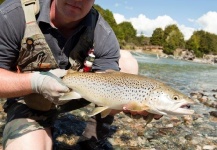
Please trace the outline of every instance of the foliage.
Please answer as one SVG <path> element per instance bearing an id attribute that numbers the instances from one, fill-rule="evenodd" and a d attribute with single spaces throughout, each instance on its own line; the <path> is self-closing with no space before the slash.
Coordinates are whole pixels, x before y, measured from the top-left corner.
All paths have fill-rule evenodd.
<path id="1" fill-rule="evenodd" d="M 99 12 L 108 23 L 114 31 L 117 37 L 121 47 L 125 46 L 128 43 L 138 43 L 140 44 L 141 42 L 136 40 L 142 40 L 139 38 L 137 39 L 136 34 L 136 30 L 135 30 L 130 22 L 123 22 L 117 25 L 117 24 L 111 11 L 102 9 L 99 5 L 94 5 L 94 8 L 99 11 Z"/>
<path id="2" fill-rule="evenodd" d="M 107 10 L 102 9 L 100 6 L 95 4 L 94 7 L 97 11 L 98 9 L 98 11 L 102 16 L 108 23 L 114 31 L 116 33 L 118 29 L 117 28 L 117 24 L 114 18 L 113 13 L 109 10 L 105 9 Z"/>
<path id="3" fill-rule="evenodd" d="M 164 49 L 163 49 L 166 54 L 173 54 L 173 51 L 178 48 L 184 48 L 185 44 L 184 38 L 183 34 L 182 34 L 177 26 L 178 25 L 172 24 L 174 25 L 170 25 L 165 28 L 164 32 L 163 41 L 164 39 L 163 46 Z"/>
<path id="4" fill-rule="evenodd" d="M 127 42 L 132 43 L 136 36 L 136 30 L 135 30 L 130 22 L 123 22 L 119 24 L 118 27 L 118 31 L 117 38 L 120 38 L 118 39 L 123 40 Z"/>
<path id="5" fill-rule="evenodd" d="M 121 47 L 126 47 L 128 44 L 128 47 L 132 48 L 132 47 L 148 45 L 150 44 L 153 45 L 163 46 L 163 49 L 166 54 L 173 54 L 174 50 L 178 48 L 183 48 L 191 50 L 193 50 L 197 57 L 202 57 L 204 53 L 205 54 L 213 54 L 217 55 L 217 35 L 213 34 L 203 31 L 198 31 L 194 32 L 190 39 L 186 41 L 185 42 L 184 37 L 183 35 L 177 26 L 177 25 L 173 24 L 168 26 L 164 30 L 160 28 L 156 28 L 153 32 L 152 36 L 149 38 L 150 37 L 140 36 L 136 36 L 136 30 L 135 30 L 130 22 L 124 22 L 120 24 L 117 24 L 111 11 L 102 9 L 99 5 L 94 5 L 94 6 L 102 15 L 112 28 L 114 31 L 117 37 Z"/>
<path id="6" fill-rule="evenodd" d="M 189 40 L 185 41 L 184 42 L 184 37 L 177 26 L 173 24 L 168 26 L 164 30 L 160 28 L 156 28 L 153 32 L 152 36 L 150 38 L 146 37 L 141 34 L 141 36 L 136 36 L 137 31 L 134 28 L 130 22 L 123 22 L 119 24 L 117 24 L 114 18 L 113 13 L 109 10 L 105 10 L 98 5 L 94 5 L 94 8 L 98 10 L 99 12 L 108 23 L 114 31 L 117 37 L 121 47 L 125 47 L 130 45 L 130 48 L 134 48 L 137 46 L 142 46 L 151 44 L 152 45 L 156 45 L 163 46 L 163 49 L 165 53 L 169 54 L 173 54 L 173 51 L 177 48 L 185 48 L 191 50 L 193 50 L 197 57 L 201 57 L 205 54 L 212 54 L 217 55 L 217 35 L 206 32 L 202 30 L 200 31 L 195 31 Z M 5 0 L 0 0 L 0 5 L 3 1 Z"/>
<path id="7" fill-rule="evenodd" d="M 150 37 L 150 41 L 151 45 L 156 45 L 163 46 L 164 39 L 163 41 L 164 33 L 164 31 L 160 28 L 156 28 L 153 32 L 152 37 Z"/>
<path id="8" fill-rule="evenodd" d="M 152 45 L 156 45 L 163 46 L 163 49 L 166 54 L 173 54 L 174 50 L 178 48 L 184 48 L 185 44 L 184 38 L 183 34 L 182 34 L 177 26 L 178 25 L 173 24 L 166 27 L 164 31 L 160 28 L 156 28 L 153 32 L 152 37 L 150 37 L 150 42 Z"/>
<path id="9" fill-rule="evenodd" d="M 149 38 L 148 38 L 143 35 L 139 35 L 141 36 L 136 36 L 134 41 L 135 45 L 140 46 L 148 45 L 149 41 Z"/>
<path id="10" fill-rule="evenodd" d="M 195 31 L 189 40 L 186 41 L 186 48 L 192 50 L 193 50 L 197 57 L 201 57 L 205 54 L 212 54 L 217 55 L 217 35 L 206 32 L 202 30 L 198 31 Z"/>
<path id="11" fill-rule="evenodd" d="M 112 28 L 114 31 L 119 41 L 121 47 L 126 47 L 135 48 L 136 46 L 153 45 L 163 46 L 163 49 L 166 54 L 173 54 L 174 50 L 178 48 L 183 48 L 191 50 L 193 50 L 197 57 L 202 57 L 204 53 L 205 54 L 212 54 L 217 55 L 217 35 L 213 34 L 203 31 L 198 31 L 194 32 L 190 39 L 186 41 L 185 42 L 184 37 L 183 35 L 177 26 L 177 25 L 173 24 L 168 26 L 164 30 L 160 28 L 156 28 L 153 32 L 152 36 L 149 38 L 150 37 L 140 36 L 136 36 L 136 30 L 135 30 L 130 22 L 124 22 L 120 24 L 117 24 L 111 11 L 102 9 L 99 5 L 94 5 L 94 6 L 102 15 Z"/>

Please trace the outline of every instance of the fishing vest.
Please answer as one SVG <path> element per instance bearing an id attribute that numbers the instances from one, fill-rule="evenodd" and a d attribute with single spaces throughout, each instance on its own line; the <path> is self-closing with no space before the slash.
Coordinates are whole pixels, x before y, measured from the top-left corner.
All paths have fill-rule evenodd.
<path id="1" fill-rule="evenodd" d="M 21 0 L 21 2 L 24 12 L 26 22 L 26 26 L 24 36 L 22 40 L 21 47 L 18 58 L 17 63 L 17 72 L 45 71 L 52 69 L 58 68 L 58 65 L 54 57 L 52 52 L 47 43 L 44 36 L 39 27 L 36 21 L 36 15 L 40 9 L 39 0 Z M 83 71 L 91 71 L 90 69 L 84 68 L 86 63 L 87 62 L 94 61 L 91 56 L 93 55 L 94 31 L 98 17 L 98 13 L 93 7 L 91 11 L 92 15 L 92 25 L 86 28 L 81 35 L 79 40 L 75 46 L 71 51 L 69 57 L 69 61 L 71 65 L 71 69 L 75 71 L 79 71 L 82 69 L 86 69 Z M 27 105 L 31 108 L 45 111 L 49 110 L 53 105 L 49 100 L 45 99 L 42 95 L 36 93 L 24 96 L 24 100 Z"/>

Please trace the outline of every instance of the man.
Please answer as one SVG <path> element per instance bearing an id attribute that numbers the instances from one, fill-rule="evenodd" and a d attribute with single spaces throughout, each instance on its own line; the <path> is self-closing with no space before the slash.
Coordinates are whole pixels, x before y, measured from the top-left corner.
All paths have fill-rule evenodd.
<path id="1" fill-rule="evenodd" d="M 28 107 L 22 97 L 33 93 L 42 95 L 53 104 L 57 103 L 60 95 L 69 91 L 69 89 L 56 77 L 62 77 L 65 73 L 65 69 L 69 69 L 70 65 L 68 59 L 72 52 L 76 51 L 76 46 L 82 43 L 86 44 L 81 37 L 86 36 L 88 27 L 92 27 L 94 23 L 90 21 L 96 13 L 92 8 L 95 0 L 40 0 L 40 12 L 36 16 L 38 24 L 47 42 L 56 61 L 58 69 L 44 71 L 43 69 L 39 68 L 24 71 L 27 67 L 26 62 L 31 63 L 24 58 L 20 57 L 22 53 L 21 42 L 24 36 L 26 24 L 24 14 L 20 0 L 6 0 L 0 7 L 0 79 L 0 84 L 5 86 L 0 87 L 0 97 L 4 97 L 8 98 L 4 108 L 7 115 L 7 124 L 6 124 L 3 136 L 3 145 L 6 150 L 18 150 L 22 149 L 27 150 L 31 149 L 32 150 L 48 150 L 52 149 L 51 126 L 56 117 L 58 112 L 55 106 L 50 109 L 45 111 L 37 110 Z M 113 31 L 99 14 L 94 30 L 94 48 L 95 60 L 92 67 L 92 71 L 103 71 L 108 69 L 119 70 L 118 62 L 120 55 L 118 42 Z M 138 112 L 138 114 L 147 115 L 147 112 Z M 37 57 L 34 63 L 38 61 L 42 57 Z M 76 59 L 78 56 L 75 54 L 72 56 Z M 26 61 L 24 67 L 23 67 L 22 61 Z M 28 41 L 26 48 L 30 47 Z M 27 53 L 30 51 L 26 50 L 24 51 Z M 127 111 L 127 105 L 124 109 Z M 17 73 L 21 70 L 22 73 Z M 29 66 L 33 67 L 34 64 Z"/>

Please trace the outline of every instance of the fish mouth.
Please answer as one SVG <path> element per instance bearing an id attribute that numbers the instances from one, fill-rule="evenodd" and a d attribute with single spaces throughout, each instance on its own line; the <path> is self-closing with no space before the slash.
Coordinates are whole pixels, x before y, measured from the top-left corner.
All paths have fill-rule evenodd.
<path id="1" fill-rule="evenodd" d="M 191 105 L 189 104 L 186 104 L 182 105 L 179 109 L 178 107 L 178 111 L 182 111 L 183 112 L 187 115 L 190 115 L 194 113 L 194 110 L 190 109 L 191 107 Z"/>
<path id="2" fill-rule="evenodd" d="M 182 105 L 180 108 L 190 109 L 191 107 L 191 105 L 189 104 L 184 104 L 186 105 Z"/>
<path id="3" fill-rule="evenodd" d="M 194 110 L 190 109 L 192 104 L 194 103 L 190 102 L 182 101 L 184 102 L 179 102 L 175 107 L 175 109 L 173 109 L 172 113 L 178 115 L 190 115 L 194 113 Z"/>

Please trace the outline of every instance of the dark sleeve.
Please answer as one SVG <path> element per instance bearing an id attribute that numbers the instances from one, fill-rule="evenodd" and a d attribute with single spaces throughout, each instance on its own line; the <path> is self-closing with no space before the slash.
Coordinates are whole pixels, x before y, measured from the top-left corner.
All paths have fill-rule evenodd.
<path id="1" fill-rule="evenodd" d="M 20 16 L 21 14 L 21 12 L 18 7 L 17 9 L 13 9 L 13 11 L 10 11 L 2 9 L 0 11 L 0 56 L 0 68 L 3 68 L 9 70 L 14 70 L 16 61 L 19 53 L 20 45 L 24 31 L 25 25 L 25 21 L 24 17 Z"/>
<path id="2" fill-rule="evenodd" d="M 118 62 L 120 57 L 120 47 L 117 39 L 116 36 L 110 26 L 104 20 L 101 15 L 100 17 L 99 15 L 99 21 L 98 19 L 97 25 L 95 29 L 94 42 L 95 49 L 94 53 L 96 57 L 93 66 L 93 70 L 97 70 L 104 71 L 110 69 L 118 71 L 120 70 Z"/>

